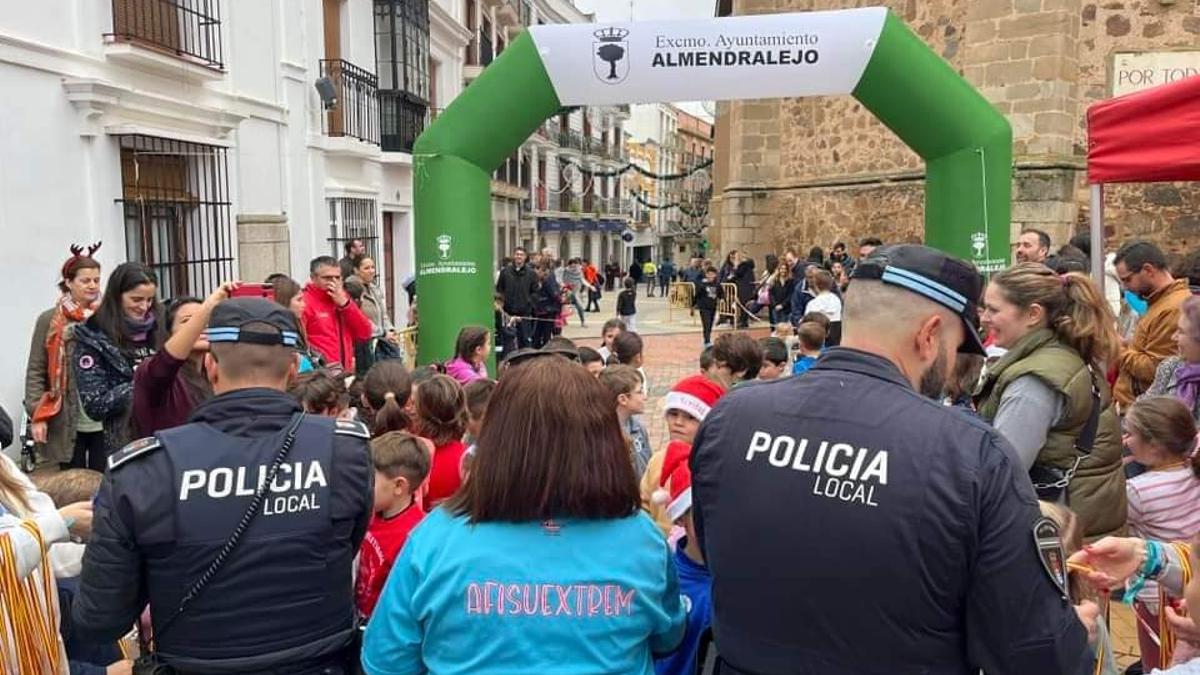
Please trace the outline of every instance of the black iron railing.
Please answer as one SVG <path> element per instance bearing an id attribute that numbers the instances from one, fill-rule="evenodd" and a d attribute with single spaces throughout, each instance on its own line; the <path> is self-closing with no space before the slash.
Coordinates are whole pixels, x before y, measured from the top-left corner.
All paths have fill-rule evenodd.
<path id="1" fill-rule="evenodd" d="M 137 43 L 215 69 L 224 70 L 219 0 L 112 0 L 112 31 L 105 36 L 114 41 Z"/>
<path id="2" fill-rule="evenodd" d="M 416 139 L 424 130 L 427 122 L 428 108 L 424 102 L 417 99 L 407 92 L 399 91 L 380 91 L 379 96 L 381 123 L 381 146 L 384 151 L 403 152 L 411 152 Z"/>
<path id="3" fill-rule="evenodd" d="M 160 297 L 167 298 L 188 295 L 204 296 L 223 281 L 234 278 L 235 244 L 232 219 L 226 148 L 145 135 L 122 135 L 117 137 L 120 154 L 122 196 L 115 202 L 121 206 L 124 220 L 127 260 L 144 263 L 158 275 Z"/>
<path id="4" fill-rule="evenodd" d="M 333 83 L 337 97 L 335 105 L 326 111 L 324 125 L 325 134 L 332 137 L 348 136 L 376 145 L 380 144 L 379 113 L 379 103 L 376 75 L 347 61 L 339 59 L 321 59 L 320 64 L 320 76 L 329 78 Z"/>
<path id="5" fill-rule="evenodd" d="M 558 142 L 560 147 L 582 151 L 584 144 L 583 136 L 579 132 L 571 130 L 562 130 L 559 134 Z"/>

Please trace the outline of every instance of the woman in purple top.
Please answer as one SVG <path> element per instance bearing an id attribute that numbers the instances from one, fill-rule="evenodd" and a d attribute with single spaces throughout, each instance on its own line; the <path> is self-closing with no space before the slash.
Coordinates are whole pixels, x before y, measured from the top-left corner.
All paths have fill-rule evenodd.
<path id="1" fill-rule="evenodd" d="M 488 378 L 486 363 L 490 350 L 490 332 L 485 328 L 474 326 L 467 326 L 460 330 L 456 345 L 456 357 L 446 364 L 446 374 L 452 377 L 463 385 L 477 379 Z"/>
<path id="2" fill-rule="evenodd" d="M 134 374 L 132 422 L 135 437 L 147 437 L 159 431 L 184 424 L 195 407 L 212 397 L 212 390 L 203 370 L 203 356 L 208 350 L 208 341 L 204 334 L 211 313 L 218 303 L 228 298 L 235 284 L 222 284 L 204 302 L 194 297 L 177 298 L 168 303 L 166 315 L 170 336 L 156 354 L 139 365 Z"/>

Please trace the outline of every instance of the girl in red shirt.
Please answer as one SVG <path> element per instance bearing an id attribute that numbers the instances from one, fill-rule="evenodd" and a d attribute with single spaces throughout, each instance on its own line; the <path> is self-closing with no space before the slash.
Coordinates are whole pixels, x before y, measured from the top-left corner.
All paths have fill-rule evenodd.
<path id="1" fill-rule="evenodd" d="M 427 511 L 433 510 L 441 502 L 453 495 L 462 484 L 462 466 L 466 448 L 462 441 L 468 418 L 465 393 L 461 385 L 451 377 L 444 375 L 437 375 L 417 386 L 414 400 L 418 433 L 432 442 L 435 447 L 427 491 L 424 502 Z"/>

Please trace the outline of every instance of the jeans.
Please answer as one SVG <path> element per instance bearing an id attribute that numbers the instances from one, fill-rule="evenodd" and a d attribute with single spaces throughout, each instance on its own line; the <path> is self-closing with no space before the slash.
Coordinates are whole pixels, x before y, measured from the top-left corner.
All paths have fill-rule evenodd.
<path id="1" fill-rule="evenodd" d="M 585 315 L 584 309 L 579 297 L 579 292 L 571 292 L 571 300 L 580 320 L 581 326 L 586 326 Z"/>
<path id="2" fill-rule="evenodd" d="M 646 279 L 647 297 L 654 297 L 654 290 L 656 282 L 654 277 L 650 277 Z"/>
<path id="3" fill-rule="evenodd" d="M 715 314 L 715 310 L 709 309 L 700 309 L 700 314 L 703 332 L 704 345 L 707 346 L 712 343 L 711 336 Z"/>
<path id="4" fill-rule="evenodd" d="M 636 331 L 636 314 L 631 315 L 621 315 L 619 318 L 625 323 L 628 330 L 631 331 Z"/>
<path id="5" fill-rule="evenodd" d="M 517 333 L 517 348 L 527 348 L 533 346 L 534 335 L 536 328 L 536 322 L 532 321 L 529 316 L 522 316 L 516 325 Z"/>
<path id="6" fill-rule="evenodd" d="M 535 326 L 532 342 L 532 348 L 539 349 L 544 346 L 554 335 L 555 321 L 551 318 L 545 318 L 532 322 Z"/>
<path id="7" fill-rule="evenodd" d="M 586 310 L 599 312 L 600 310 L 599 302 L 601 295 L 599 289 L 591 291 L 588 291 L 588 302 Z M 593 306 L 596 308 L 593 310 Z"/>

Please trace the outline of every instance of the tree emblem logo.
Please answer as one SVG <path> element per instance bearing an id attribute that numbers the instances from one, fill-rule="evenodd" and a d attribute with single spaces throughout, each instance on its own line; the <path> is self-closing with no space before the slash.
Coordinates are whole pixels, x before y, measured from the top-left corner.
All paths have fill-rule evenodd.
<path id="1" fill-rule="evenodd" d="M 628 43 L 625 38 L 630 34 L 628 30 L 615 27 L 611 27 L 594 32 L 593 55 L 594 73 L 601 82 L 612 85 L 619 84 L 625 80 L 629 73 Z"/>
<path id="2" fill-rule="evenodd" d="M 987 234 L 982 232 L 978 232 L 971 235 L 973 252 L 974 258 L 982 258 L 983 256 L 987 241 Z"/>
<path id="3" fill-rule="evenodd" d="M 443 234 L 436 238 L 437 247 L 439 251 L 439 258 L 443 260 L 448 259 L 450 255 L 452 238 L 449 235 Z"/>

